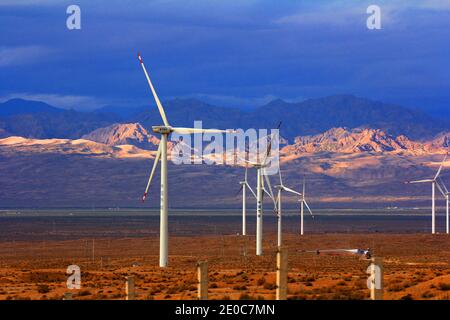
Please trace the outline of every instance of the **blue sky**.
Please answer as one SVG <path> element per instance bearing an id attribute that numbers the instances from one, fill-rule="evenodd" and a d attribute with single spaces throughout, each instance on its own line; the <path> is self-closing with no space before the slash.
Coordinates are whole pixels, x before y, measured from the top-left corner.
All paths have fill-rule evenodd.
<path id="1" fill-rule="evenodd" d="M 350 94 L 449 114 L 450 104 L 450 1 L 279 1 L 236 0 L 232 1 L 204 0 L 164 1 L 113 1 L 0 0 L 0 102 L 14 96 L 45 101 L 64 108 L 88 109 L 105 105 L 140 106 L 152 101 L 135 53 L 140 51 L 161 98 L 194 97 L 223 106 L 255 107 L 277 98 L 293 101 L 335 94 Z M 71 3 L 81 6 L 82 30 L 69 31 L 66 27 L 66 9 Z M 366 29 L 367 8 L 371 3 L 381 6 L 382 30 Z"/>

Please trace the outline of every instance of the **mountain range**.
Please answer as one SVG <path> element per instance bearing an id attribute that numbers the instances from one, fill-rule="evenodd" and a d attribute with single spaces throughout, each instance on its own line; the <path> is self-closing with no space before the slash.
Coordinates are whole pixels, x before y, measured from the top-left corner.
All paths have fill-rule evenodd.
<path id="1" fill-rule="evenodd" d="M 407 180 L 432 177 L 450 145 L 450 126 L 446 119 L 435 119 L 423 113 L 349 96 L 334 96 L 291 104 L 278 100 L 249 112 L 233 109 L 211 106 L 196 100 L 173 100 L 165 103 L 170 124 L 191 127 L 194 120 L 202 119 L 204 127 L 228 128 L 269 127 L 275 127 L 278 121 L 282 121 L 281 135 L 289 139 L 280 151 L 283 182 L 300 191 L 302 178 L 306 178 L 309 200 L 314 207 L 351 206 L 379 207 L 397 205 L 429 205 L 429 185 L 404 185 Z M 25 102 L 16 99 L 0 105 L 0 207 L 88 207 L 143 206 L 138 201 L 145 185 L 159 139 L 150 129 L 151 125 L 161 123 L 155 107 L 127 109 L 116 107 L 107 107 L 91 112 L 81 112 L 56 108 L 43 103 Z M 244 168 L 234 165 L 175 165 L 169 162 L 169 192 L 177 195 L 171 198 L 170 207 L 239 207 L 240 200 L 236 195 Z M 157 175 L 146 207 L 158 207 L 159 191 Z M 296 199 L 286 195 L 286 205 L 292 207 L 297 205 Z M 255 184 L 255 174 L 249 173 L 250 184 Z M 442 176 L 445 181 L 450 176 L 444 168 Z M 445 168 L 450 167 L 448 159 Z"/>
<path id="2" fill-rule="evenodd" d="M 150 134 L 143 126 L 138 123 L 132 123 L 130 124 L 114 124 L 107 127 L 97 129 L 87 134 L 82 136 L 82 139 L 90 140 L 93 141 L 111 146 L 124 145 L 132 145 L 149 150 L 157 150 L 160 139 L 154 135 Z"/>
<path id="3" fill-rule="evenodd" d="M 416 140 L 429 139 L 442 132 L 448 131 L 450 127 L 450 116 L 435 118 L 421 111 L 370 100 L 349 95 L 337 95 L 316 99 L 310 99 L 296 103 L 289 103 L 279 99 L 249 111 L 239 109 L 214 106 L 195 99 L 176 99 L 165 101 L 164 106 L 171 125 L 192 127 L 194 121 L 201 119 L 205 128 L 258 128 L 275 128 L 282 121 L 282 135 L 290 141 L 299 136 L 319 134 L 335 127 L 380 129 L 388 134 L 397 135 L 404 135 Z M 41 102 L 14 99 L 0 104 L 0 135 L 4 137 L 8 135 L 22 136 L 29 138 L 63 138 L 78 139 L 96 129 L 119 123 L 139 123 L 149 131 L 153 125 L 162 123 L 156 107 L 151 104 L 149 106 L 132 108 L 114 107 L 106 107 L 89 112 L 59 109 Z"/>

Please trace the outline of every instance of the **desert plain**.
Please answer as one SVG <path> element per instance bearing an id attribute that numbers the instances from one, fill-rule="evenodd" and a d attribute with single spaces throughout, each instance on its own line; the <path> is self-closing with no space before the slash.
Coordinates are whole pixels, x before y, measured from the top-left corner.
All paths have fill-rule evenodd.
<path id="1" fill-rule="evenodd" d="M 274 299 L 276 288 L 276 227 L 274 218 L 267 217 L 265 221 L 264 256 L 255 256 L 254 217 L 249 215 L 248 236 L 239 235 L 241 218 L 237 215 L 220 217 L 202 216 L 175 216 L 170 219 L 169 267 L 162 269 L 158 267 L 158 216 L 72 216 L 68 217 L 50 216 L 23 217 L 19 216 L 0 216 L 0 300 L 33 300 L 62 299 L 65 292 L 72 292 L 74 299 L 90 300 L 125 299 L 125 278 L 134 275 L 137 299 L 197 299 L 197 261 L 208 261 L 209 299 Z M 315 250 L 346 248 L 370 248 L 374 256 L 383 257 L 384 271 L 384 299 L 449 299 L 450 287 L 450 236 L 444 233 L 433 235 L 426 232 L 429 217 L 359 218 L 351 217 L 333 218 L 319 217 L 305 220 L 306 235 L 298 235 L 298 216 L 286 216 L 283 243 L 289 252 L 288 299 L 369 299 L 366 270 L 371 262 L 362 257 L 344 254 L 316 254 Z M 81 289 L 68 290 L 66 268 L 73 263 L 81 268 Z M 443 216 L 437 219 L 442 226 Z"/>

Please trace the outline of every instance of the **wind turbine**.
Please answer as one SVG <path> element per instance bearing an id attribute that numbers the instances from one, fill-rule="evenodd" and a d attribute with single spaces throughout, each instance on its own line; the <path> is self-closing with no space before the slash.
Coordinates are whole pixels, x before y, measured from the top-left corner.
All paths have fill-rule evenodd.
<path id="1" fill-rule="evenodd" d="M 438 179 L 436 181 L 436 185 L 444 197 L 446 201 L 446 233 L 449 234 L 449 211 L 450 193 L 440 177 L 438 177 Z"/>
<path id="2" fill-rule="evenodd" d="M 248 175 L 248 168 L 246 165 L 244 179 L 245 180 L 241 181 L 240 180 L 241 190 L 239 190 L 239 193 L 242 189 L 242 235 L 246 236 L 246 189 L 248 188 L 251 192 L 254 197 L 257 198 L 256 194 L 250 186 L 247 179 Z"/>
<path id="3" fill-rule="evenodd" d="M 281 207 L 282 191 L 288 192 L 297 195 L 301 197 L 300 201 L 301 203 L 301 208 L 300 212 L 301 220 L 301 233 L 303 236 L 303 205 L 305 204 L 311 214 L 312 218 L 315 218 L 305 199 L 305 194 L 304 196 L 305 188 L 305 181 L 303 181 L 303 193 L 298 192 L 290 188 L 286 187 L 283 183 L 281 173 L 281 169 L 279 172 L 280 185 L 277 185 L 276 188 L 278 189 L 277 202 L 278 206 L 277 207 L 277 218 L 278 240 L 277 242 L 279 247 L 281 246 L 282 242 L 282 209 Z"/>
<path id="4" fill-rule="evenodd" d="M 152 126 L 153 132 L 161 134 L 161 138 L 156 156 L 142 200 L 144 202 L 148 194 L 148 191 L 159 161 L 161 161 L 161 177 L 160 214 L 160 256 L 159 267 L 167 267 L 168 261 L 168 192 L 167 169 L 167 143 L 169 134 L 173 133 L 185 134 L 222 133 L 229 132 L 233 134 L 234 130 L 203 129 L 195 128 L 174 127 L 170 126 L 163 107 L 159 99 L 148 74 L 140 54 L 137 55 L 156 103 L 163 122 L 163 125 Z"/>
<path id="5" fill-rule="evenodd" d="M 300 227 L 300 234 L 303 235 L 304 233 L 304 205 L 307 208 L 313 219 L 314 219 L 314 216 L 307 202 L 306 201 L 305 195 L 306 191 L 306 183 L 304 178 L 303 181 L 303 186 L 302 193 L 302 197 L 300 201 L 301 202 L 300 219 L 301 220 Z"/>
<path id="6" fill-rule="evenodd" d="M 438 179 L 437 183 L 436 181 L 436 186 L 442 194 L 444 196 L 445 202 L 445 230 L 447 234 L 448 234 L 450 230 L 449 229 L 449 210 L 450 193 L 444 183 L 441 179 Z"/>
<path id="7" fill-rule="evenodd" d="M 256 169 L 257 175 L 256 200 L 257 200 L 256 243 L 256 255 L 261 257 L 262 253 L 263 227 L 263 194 L 266 193 L 270 197 L 274 204 L 274 209 L 276 212 L 277 208 L 276 203 L 268 176 L 265 171 L 270 162 L 269 162 L 272 145 L 273 136 L 271 136 L 265 153 L 262 162 L 259 158 L 259 153 L 255 162 L 244 159 L 242 159 Z M 266 189 L 265 184 L 267 184 L 268 190 Z M 277 126 L 280 127 L 281 123 Z"/>
<path id="8" fill-rule="evenodd" d="M 282 195 L 282 191 L 288 192 L 299 196 L 302 196 L 302 194 L 292 189 L 287 187 L 283 184 L 281 172 L 281 169 L 279 169 L 279 176 L 280 184 L 274 187 L 279 190 L 278 191 L 276 203 L 277 203 L 277 243 L 278 247 L 281 247 L 282 243 Z"/>
<path id="9" fill-rule="evenodd" d="M 447 153 L 444 158 L 436 174 L 432 179 L 428 179 L 412 181 L 406 182 L 411 184 L 418 183 L 431 183 L 432 189 L 432 234 L 435 234 L 435 190 L 437 183 L 437 179 L 438 179 L 442 169 L 444 163 L 448 155 L 448 153 Z M 440 189 L 440 186 L 437 187 Z"/>

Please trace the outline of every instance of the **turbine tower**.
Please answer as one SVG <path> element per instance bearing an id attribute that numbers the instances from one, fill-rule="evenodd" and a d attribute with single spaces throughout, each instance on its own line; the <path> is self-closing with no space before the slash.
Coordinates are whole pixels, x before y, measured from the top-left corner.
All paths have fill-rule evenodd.
<path id="1" fill-rule="evenodd" d="M 182 134 L 224 133 L 227 132 L 233 133 L 233 130 L 202 129 L 196 128 L 192 128 L 174 127 L 170 126 L 163 107 L 158 97 L 145 67 L 142 57 L 138 54 L 139 61 L 147 80 L 149 86 L 151 90 L 158 109 L 163 122 L 163 125 L 152 126 L 152 132 L 161 134 L 161 138 L 158 149 L 144 194 L 142 198 L 142 202 L 146 199 L 150 185 L 154 175 L 159 161 L 161 161 L 161 176 L 160 180 L 161 184 L 160 207 L 160 256 L 159 267 L 167 267 L 168 263 L 168 192 L 167 169 L 167 145 L 168 137 L 172 132 Z"/>
<path id="2" fill-rule="evenodd" d="M 444 163 L 448 155 L 448 153 L 447 153 L 444 158 L 436 174 L 432 179 L 428 179 L 412 181 L 406 182 L 411 184 L 420 183 L 431 183 L 432 203 L 432 234 L 435 234 L 435 191 L 437 183 L 437 179 L 438 179 L 442 169 Z M 438 186 L 439 190 L 442 187 Z"/>
<path id="3" fill-rule="evenodd" d="M 271 186 L 269 178 L 265 171 L 268 164 L 267 159 L 270 152 L 269 148 L 266 157 L 261 163 L 254 165 L 257 171 L 257 190 L 256 194 L 257 198 L 257 215 L 256 238 L 256 255 L 261 256 L 263 253 L 262 247 L 263 241 L 263 193 L 267 194 L 274 204 L 274 211 L 277 212 L 277 207 L 276 203 Z M 266 189 L 265 184 L 268 186 L 268 190 Z"/>
<path id="4" fill-rule="evenodd" d="M 438 178 L 436 181 L 436 185 L 446 201 L 446 233 L 449 234 L 449 207 L 450 197 L 450 193 L 444 183 L 440 177 L 438 177 Z"/>
<path id="5" fill-rule="evenodd" d="M 306 203 L 306 198 L 305 194 L 306 190 L 306 183 L 304 178 L 303 180 L 303 186 L 302 193 L 302 197 L 300 201 L 301 202 L 300 219 L 301 220 L 300 227 L 300 234 L 303 235 L 304 233 L 304 205 L 307 208 L 313 219 L 314 219 L 314 216 L 307 202 Z"/>
<path id="6" fill-rule="evenodd" d="M 262 162 L 259 158 L 259 153 L 256 162 L 255 162 L 244 159 L 243 160 L 257 170 L 257 178 L 256 195 L 252 190 L 252 192 L 256 197 L 257 206 L 256 219 L 256 255 L 260 257 L 263 253 L 262 247 L 263 233 L 263 197 L 264 193 L 270 197 L 274 204 L 274 211 L 278 210 L 276 209 L 277 205 L 273 193 L 268 175 L 265 173 L 266 169 L 270 162 L 269 162 L 272 145 L 272 141 L 273 137 L 271 136 Z M 267 184 L 268 190 L 266 189 L 265 184 Z"/>
<path id="7" fill-rule="evenodd" d="M 256 195 L 253 190 L 250 186 L 247 179 L 248 175 L 248 167 L 246 166 L 245 170 L 244 181 L 240 181 L 241 188 L 238 192 L 242 191 L 242 235 L 246 236 L 246 189 L 248 188 L 254 197 L 256 198 Z"/>

